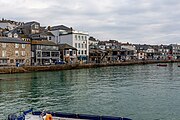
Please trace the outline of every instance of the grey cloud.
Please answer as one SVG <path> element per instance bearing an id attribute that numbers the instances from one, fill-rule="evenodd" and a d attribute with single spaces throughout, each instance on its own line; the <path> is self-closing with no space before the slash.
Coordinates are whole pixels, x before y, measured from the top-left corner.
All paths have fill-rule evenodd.
<path id="1" fill-rule="evenodd" d="M 70 0 L 50 0 L 52 1 L 44 0 L 30 0 L 14 0 L 14 3 L 10 0 L 0 0 L 0 9 L 1 7 L 0 15 L 5 18 L 10 19 L 27 22 L 28 21 L 35 20 L 39 21 L 43 25 L 51 25 L 64 24 L 79 30 L 88 31 L 90 35 L 98 38 L 103 40 L 112 39 L 117 39 L 121 41 L 127 42 L 138 43 L 164 44 L 171 43 L 179 43 L 180 34 L 180 1 L 174 0 L 150 0 L 152 1 L 144 0 L 85 0 L 78 0 L 74 1 Z"/>

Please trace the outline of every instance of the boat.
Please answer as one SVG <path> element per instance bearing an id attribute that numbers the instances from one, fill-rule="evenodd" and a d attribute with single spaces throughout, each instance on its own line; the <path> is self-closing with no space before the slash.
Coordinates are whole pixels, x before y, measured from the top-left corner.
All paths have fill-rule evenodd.
<path id="1" fill-rule="evenodd" d="M 87 114 L 78 114 L 68 113 L 56 112 L 38 111 L 33 111 L 33 109 L 29 109 L 29 110 L 21 112 L 20 114 L 15 113 L 11 114 L 8 115 L 8 120 L 133 120 L 129 118 L 120 117 L 108 116 L 89 115 Z"/>
<path id="2" fill-rule="evenodd" d="M 157 64 L 157 66 L 167 67 L 166 66 L 168 65 L 166 64 Z"/>

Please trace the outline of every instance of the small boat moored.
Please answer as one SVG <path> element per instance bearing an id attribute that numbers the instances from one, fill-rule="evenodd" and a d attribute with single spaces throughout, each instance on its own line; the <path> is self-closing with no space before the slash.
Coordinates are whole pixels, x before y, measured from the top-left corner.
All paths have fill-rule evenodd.
<path id="1" fill-rule="evenodd" d="M 157 66 L 167 67 L 166 66 L 168 65 L 166 64 L 157 64 Z"/>
<path id="2" fill-rule="evenodd" d="M 91 115 L 83 114 L 75 114 L 69 113 L 53 112 L 48 112 L 44 111 L 42 112 L 38 111 L 34 112 L 33 109 L 28 109 L 30 110 L 25 111 L 18 115 L 16 113 L 8 115 L 8 120 L 133 120 L 131 119 L 122 117 L 106 116 Z"/>

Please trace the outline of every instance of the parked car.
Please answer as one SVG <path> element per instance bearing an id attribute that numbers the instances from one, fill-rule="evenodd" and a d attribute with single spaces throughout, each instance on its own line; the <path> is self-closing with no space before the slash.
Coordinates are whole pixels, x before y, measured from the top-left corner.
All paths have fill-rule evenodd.
<path id="1" fill-rule="evenodd" d="M 58 60 L 58 61 L 55 62 L 55 65 L 60 64 L 65 64 L 67 62 L 63 61 Z"/>

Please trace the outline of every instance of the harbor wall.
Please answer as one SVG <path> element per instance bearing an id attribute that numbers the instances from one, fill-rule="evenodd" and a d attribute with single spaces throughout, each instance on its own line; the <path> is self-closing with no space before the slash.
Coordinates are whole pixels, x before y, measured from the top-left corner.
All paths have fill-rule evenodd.
<path id="1" fill-rule="evenodd" d="M 160 61 L 159 59 L 158 61 L 152 60 L 147 60 L 149 61 L 145 60 L 147 61 L 130 61 L 114 63 L 96 63 L 80 64 L 69 64 L 57 65 L 41 66 L 26 66 L 18 67 L 12 66 L 0 67 L 0 74 L 5 74 L 22 73 L 32 72 L 43 71 L 54 71 L 67 70 L 78 69 L 95 68 L 99 67 L 116 66 L 120 66 L 135 65 L 150 64 L 167 63 L 180 62 L 180 60 L 172 60 L 174 61 L 166 60 Z"/>

